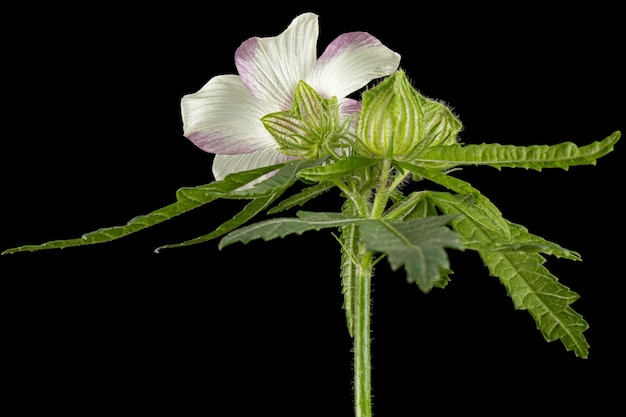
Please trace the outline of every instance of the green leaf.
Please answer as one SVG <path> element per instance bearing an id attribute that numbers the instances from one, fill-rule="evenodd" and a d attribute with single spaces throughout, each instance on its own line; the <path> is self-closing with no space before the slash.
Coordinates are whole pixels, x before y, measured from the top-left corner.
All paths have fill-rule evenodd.
<path id="1" fill-rule="evenodd" d="M 518 252 L 521 251 L 532 252 L 536 252 L 576 261 L 581 261 L 581 257 L 579 253 L 575 251 L 567 249 L 555 243 L 530 233 L 526 228 L 518 224 L 513 223 L 509 223 L 509 227 L 513 233 L 511 243 L 494 242 L 492 241 L 486 243 L 474 240 L 463 239 L 462 242 L 466 248 L 478 251 Z"/>
<path id="2" fill-rule="evenodd" d="M 301 169 L 313 166 L 321 161 L 303 161 L 297 160 L 290 162 L 232 174 L 227 176 L 224 180 L 194 187 L 185 187 L 178 190 L 176 194 L 177 201 L 167 206 L 144 215 L 137 216 L 124 225 L 102 228 L 85 234 L 79 238 L 49 241 L 42 244 L 22 246 L 6 250 L 1 254 L 7 254 L 26 251 L 36 251 L 46 249 L 55 249 L 87 245 L 108 242 L 131 234 L 163 222 L 184 213 L 204 205 L 219 198 L 234 199 L 246 199 L 263 198 L 284 190 L 297 181 L 297 172 Z M 241 190 L 241 187 L 263 175 L 276 169 L 280 169 L 275 175 L 247 189 Z"/>
<path id="3" fill-rule="evenodd" d="M 481 256 L 491 275 L 498 277 L 505 287 L 514 304 L 515 308 L 528 310 L 545 339 L 550 342 L 559 339 L 568 351 L 573 351 L 577 357 L 588 358 L 589 345 L 582 333 L 588 329 L 588 324 L 579 313 L 575 312 L 569 305 L 580 297 L 563 285 L 543 266 L 545 259 L 537 253 L 521 252 L 481 252 Z"/>
<path id="4" fill-rule="evenodd" d="M 430 196 L 438 208 L 449 215 L 459 213 L 463 215 L 451 222 L 452 227 L 462 238 L 463 243 L 468 242 L 467 249 L 477 249 L 492 276 L 498 277 L 513 301 L 515 308 L 528 310 L 546 340 L 552 341 L 560 338 L 567 350 L 573 350 L 578 357 L 587 357 L 588 345 L 582 333 L 589 327 L 584 319 L 568 306 L 579 297 L 560 283 L 543 265 L 545 259 L 536 252 L 528 252 L 532 249 L 543 250 L 572 259 L 577 259 L 578 255 L 531 234 L 522 226 L 507 222 L 510 236 L 497 228 L 498 221 L 494 222 L 485 211 L 480 210 L 467 196 L 433 192 Z M 515 247 L 525 250 L 515 252 Z"/>
<path id="5" fill-rule="evenodd" d="M 238 189 L 224 193 L 219 197 L 227 199 L 248 199 L 267 196 L 288 188 L 292 185 L 299 179 L 298 172 L 304 169 L 317 166 L 323 163 L 324 159 L 316 160 L 293 160 L 283 164 L 276 174 L 256 184 L 252 187 L 240 190 Z"/>
<path id="6" fill-rule="evenodd" d="M 256 215 L 263 211 L 273 202 L 279 197 L 281 193 L 277 193 L 269 196 L 255 198 L 249 203 L 236 215 L 230 220 L 223 223 L 211 233 L 193 239 L 178 243 L 164 245 L 154 249 L 157 254 L 160 250 L 188 246 L 203 243 L 216 238 L 225 234 L 244 224 Z"/>
<path id="7" fill-rule="evenodd" d="M 298 193 L 282 201 L 268 211 L 268 214 L 273 214 L 290 209 L 296 206 L 301 206 L 310 200 L 326 192 L 335 186 L 331 183 L 320 183 L 305 188 Z"/>
<path id="8" fill-rule="evenodd" d="M 414 219 L 406 222 L 389 222 L 382 220 L 367 220 L 360 224 L 362 242 L 366 245 L 368 250 L 386 253 L 390 266 L 394 271 L 403 266 L 407 269 L 407 281 L 417 283 L 418 287 L 425 293 L 429 292 L 441 279 L 441 270 L 449 271 L 449 260 L 445 248 L 463 249 L 459 236 L 444 225 L 454 219 L 458 215 L 446 215 Z"/>
<path id="9" fill-rule="evenodd" d="M 499 169 L 506 167 L 531 169 L 540 171 L 544 168 L 561 168 L 567 170 L 570 166 L 583 165 L 595 165 L 597 160 L 613 150 L 613 147 L 622 134 L 617 131 L 600 142 L 596 141 L 590 144 L 580 147 L 571 142 L 565 142 L 555 145 L 540 145 L 522 146 L 491 144 L 465 145 L 456 144 L 430 147 L 423 150 L 412 162 L 417 163 L 435 163 L 449 166 L 464 165 L 487 165 Z"/>
<path id="10" fill-rule="evenodd" d="M 477 216 L 480 218 L 479 223 L 483 223 L 482 227 L 488 228 L 494 233 L 503 234 L 507 241 L 510 239 L 511 233 L 508 226 L 508 222 L 504 219 L 499 209 L 486 197 L 478 190 L 463 180 L 445 174 L 437 170 L 417 166 L 417 165 L 405 163 L 398 163 L 399 167 L 409 170 L 415 175 L 419 177 L 425 178 L 435 183 L 445 187 L 463 196 L 462 198 L 473 204 L 464 214 L 472 218 Z M 441 199 L 447 198 L 451 194 L 443 193 L 434 195 L 431 191 L 430 196 L 437 196 Z M 450 203 L 455 200 L 447 200 Z"/>
<path id="11" fill-rule="evenodd" d="M 309 168 L 301 170 L 298 174 L 298 177 L 304 180 L 315 182 L 328 181 L 341 178 L 347 175 L 353 174 L 358 171 L 377 164 L 378 162 L 374 160 L 358 156 L 353 156 L 344 160 L 332 161 L 334 162 L 323 165 Z"/>
<path id="12" fill-rule="evenodd" d="M 253 240 L 260 239 L 267 241 L 277 238 L 283 238 L 288 235 L 293 234 L 299 235 L 307 231 L 344 226 L 362 220 L 339 213 L 318 213 L 298 212 L 299 218 L 276 218 L 258 222 L 238 229 L 231 232 L 222 238 L 218 246 L 221 249 L 236 242 L 241 242 L 245 244 Z"/>

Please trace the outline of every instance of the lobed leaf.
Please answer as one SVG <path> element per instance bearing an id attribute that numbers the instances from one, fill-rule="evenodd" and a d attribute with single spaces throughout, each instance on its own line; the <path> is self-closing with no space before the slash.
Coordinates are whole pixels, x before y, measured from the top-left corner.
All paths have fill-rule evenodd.
<path id="1" fill-rule="evenodd" d="M 360 223 L 361 239 L 368 250 L 383 252 L 387 254 L 388 262 L 394 271 L 404 266 L 407 272 L 407 281 L 416 283 L 421 290 L 426 293 L 439 283 L 444 271 L 446 282 L 449 269 L 449 261 L 445 248 L 463 249 L 458 234 L 444 226 L 458 215 L 446 215 L 418 218 L 404 222 L 389 222 L 382 220 L 368 220 Z"/>

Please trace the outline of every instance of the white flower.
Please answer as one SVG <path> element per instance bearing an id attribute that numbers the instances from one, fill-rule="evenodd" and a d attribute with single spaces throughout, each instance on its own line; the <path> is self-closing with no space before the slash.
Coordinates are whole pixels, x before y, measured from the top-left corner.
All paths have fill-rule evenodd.
<path id="1" fill-rule="evenodd" d="M 254 37 L 244 41 L 235 53 L 235 63 L 239 75 L 222 75 L 214 77 L 197 92 L 183 97 L 181 103 L 184 135 L 202 150 L 215 154 L 212 171 L 217 181 L 229 174 L 284 162 L 292 158 L 278 151 L 278 144 L 261 122 L 262 117 L 272 113 L 291 109 L 295 88 L 300 81 L 304 81 L 323 97 L 338 97 L 340 104 L 340 118 L 361 110 L 361 102 L 346 97 L 375 79 L 390 75 L 399 67 L 400 55 L 386 47 L 376 38 L 365 32 L 344 33 L 331 42 L 321 56 L 317 59 L 318 15 L 311 13 L 304 13 L 295 18 L 285 31 L 278 36 L 262 38 Z"/>

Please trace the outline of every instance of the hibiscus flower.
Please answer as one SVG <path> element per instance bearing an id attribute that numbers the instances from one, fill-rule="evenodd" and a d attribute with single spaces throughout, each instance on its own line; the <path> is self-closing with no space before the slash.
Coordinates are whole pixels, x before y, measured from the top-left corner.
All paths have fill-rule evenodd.
<path id="1" fill-rule="evenodd" d="M 361 110 L 361 102 L 347 97 L 375 79 L 390 75 L 397 70 L 400 60 L 400 55 L 386 47 L 376 38 L 365 32 L 344 33 L 331 42 L 318 59 L 316 46 L 319 34 L 318 17 L 315 13 L 305 13 L 296 17 L 283 33 L 274 37 L 253 37 L 243 42 L 235 52 L 235 64 L 239 75 L 219 75 L 209 80 L 199 91 L 184 96 L 181 101 L 181 108 L 184 135 L 202 150 L 215 155 L 212 168 L 216 180 L 221 180 L 230 174 L 285 162 L 294 157 L 280 153 L 277 142 L 264 126 L 260 118 L 269 114 L 291 109 L 295 89 L 300 81 L 304 81 L 323 97 L 338 97 L 340 118 L 344 118 Z"/>

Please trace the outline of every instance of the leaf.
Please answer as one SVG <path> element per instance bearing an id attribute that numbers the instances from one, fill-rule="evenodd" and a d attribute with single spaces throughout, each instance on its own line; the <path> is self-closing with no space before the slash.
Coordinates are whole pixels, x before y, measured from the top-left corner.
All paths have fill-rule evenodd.
<path id="1" fill-rule="evenodd" d="M 285 190 L 295 183 L 298 179 L 298 172 L 304 169 L 317 166 L 323 163 L 324 159 L 316 160 L 293 160 L 283 164 L 281 169 L 274 175 L 260 182 L 249 188 L 241 190 L 236 189 L 220 195 L 221 198 L 236 199 L 248 199 L 266 196 L 276 193 L 279 190 Z"/>
<path id="2" fill-rule="evenodd" d="M 276 218 L 258 222 L 238 229 L 231 232 L 222 238 L 218 246 L 221 249 L 236 242 L 241 242 L 245 244 L 253 240 L 260 239 L 267 241 L 277 238 L 283 238 L 288 235 L 293 234 L 301 234 L 307 231 L 344 226 L 363 219 L 354 218 L 340 213 L 315 213 L 299 212 L 300 218 Z"/>
<path id="3" fill-rule="evenodd" d="M 521 226 L 507 222 L 512 233 L 510 237 L 493 227 L 499 223 L 488 220 L 489 215 L 479 209 L 467 196 L 444 193 L 432 193 L 431 197 L 436 205 L 445 213 L 450 214 L 459 213 L 463 215 L 451 222 L 453 229 L 464 238 L 461 242 L 479 242 L 478 246 L 469 243 L 467 249 L 478 249 L 480 255 L 492 276 L 498 277 L 513 301 L 515 308 L 528 310 L 546 340 L 552 341 L 560 338 L 567 350 L 574 350 L 576 355 L 585 358 L 588 353 L 588 345 L 582 333 L 589 327 L 584 319 L 569 306 L 579 296 L 560 283 L 547 269 L 542 266 L 546 259 L 536 252 L 528 252 L 531 244 L 571 259 L 577 259 L 577 254 L 561 248 L 529 233 Z M 516 245 L 520 245 L 525 251 L 514 251 Z M 507 246 L 509 250 L 503 252 L 501 248 Z"/>
<path id="4" fill-rule="evenodd" d="M 528 232 L 526 228 L 518 224 L 509 223 L 509 227 L 513 232 L 512 243 L 490 242 L 487 243 L 463 239 L 462 242 L 466 248 L 479 251 L 516 252 L 522 251 L 529 252 L 536 252 L 576 261 L 581 261 L 581 257 L 579 253 L 565 248 L 553 242 L 532 234 Z"/>
<path id="5" fill-rule="evenodd" d="M 85 234 L 79 238 L 59 240 L 55 240 L 36 245 L 26 245 L 6 250 L 1 254 L 8 254 L 17 252 L 64 248 L 108 242 L 131 234 L 163 222 L 184 213 L 199 207 L 219 198 L 238 199 L 249 199 L 266 197 L 287 188 L 297 180 L 296 173 L 301 169 L 315 165 L 318 161 L 303 161 L 297 160 L 286 163 L 237 173 L 229 175 L 223 180 L 195 187 L 185 187 L 178 190 L 176 194 L 177 201 L 167 206 L 144 215 L 137 216 L 124 225 L 103 228 Z M 276 174 L 248 189 L 240 190 L 240 187 L 277 168 L 281 168 Z"/>
<path id="6" fill-rule="evenodd" d="M 310 200 L 326 192 L 335 186 L 334 184 L 328 183 L 319 183 L 321 184 L 316 184 L 309 187 L 305 188 L 298 193 L 282 201 L 268 211 L 268 214 L 273 214 L 290 209 L 296 206 L 301 206 Z"/>
<path id="7" fill-rule="evenodd" d="M 179 243 L 163 245 L 155 249 L 156 254 L 163 249 L 177 248 L 197 244 L 203 243 L 223 235 L 240 226 L 245 223 L 256 215 L 264 210 L 274 201 L 280 196 L 280 192 L 272 195 L 264 197 L 259 197 L 254 199 L 249 203 L 236 215 L 232 219 L 225 222 L 212 232 L 208 234 L 189 240 Z"/>
<path id="8" fill-rule="evenodd" d="M 302 170 L 298 173 L 298 177 L 304 180 L 315 182 L 328 181 L 346 176 L 373 165 L 377 163 L 377 161 L 359 156 L 354 156 L 344 160 L 340 160 L 327 164 Z"/>
<path id="9" fill-rule="evenodd" d="M 446 215 L 415 219 L 405 222 L 389 222 L 381 220 L 368 220 L 360 223 L 361 239 L 368 250 L 383 252 L 387 254 L 388 262 L 394 271 L 402 266 L 406 268 L 408 281 L 417 283 L 418 287 L 425 293 L 429 292 L 441 279 L 441 270 L 449 270 L 449 260 L 445 248 L 463 249 L 458 234 L 444 226 L 458 215 Z"/>
<path id="10" fill-rule="evenodd" d="M 457 144 L 430 147 L 423 150 L 412 162 L 445 164 L 449 166 L 462 165 L 487 165 L 500 169 L 504 167 L 523 168 L 540 171 L 544 168 L 561 168 L 567 170 L 570 166 L 583 165 L 595 165 L 597 159 L 612 151 L 615 144 L 621 136 L 621 132 L 617 131 L 600 142 L 596 141 L 590 144 L 580 147 L 571 142 L 565 142 L 554 145 L 541 145 L 521 146 L 494 144 L 463 145 Z"/>
<path id="11" fill-rule="evenodd" d="M 580 297 L 563 285 L 542 265 L 546 260 L 538 253 L 520 252 L 481 252 L 481 256 L 491 275 L 498 277 L 505 287 L 514 304 L 515 308 L 528 310 L 545 339 L 550 342 L 559 339 L 568 351 L 573 351 L 577 357 L 588 358 L 589 345 L 582 333 L 589 328 L 588 324 L 581 315 L 574 311 L 569 305 Z"/>
<path id="12" fill-rule="evenodd" d="M 478 190 L 465 181 L 451 176 L 436 170 L 417 166 L 417 165 L 405 163 L 398 163 L 399 167 L 409 170 L 415 175 L 425 178 L 435 183 L 445 187 L 459 194 L 467 195 L 462 198 L 471 198 L 470 202 L 476 206 L 465 215 L 474 216 L 478 216 L 482 218 L 481 222 L 485 222 L 484 226 L 496 233 L 503 233 L 508 241 L 511 237 L 507 221 L 503 217 L 499 209 L 486 197 Z M 443 198 L 447 193 L 443 193 L 438 195 Z M 436 195 L 431 193 L 431 196 Z"/>

